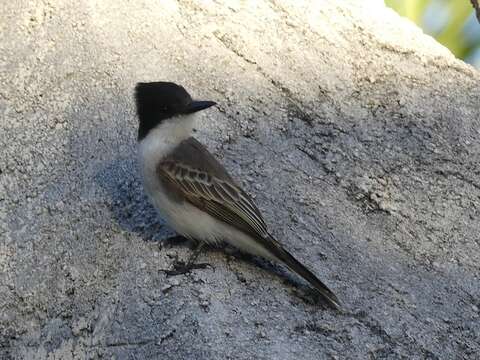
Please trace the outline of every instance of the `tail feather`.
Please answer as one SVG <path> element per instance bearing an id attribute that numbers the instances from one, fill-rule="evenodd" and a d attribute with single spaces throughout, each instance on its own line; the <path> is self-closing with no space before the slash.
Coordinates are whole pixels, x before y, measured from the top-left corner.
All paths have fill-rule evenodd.
<path id="1" fill-rule="evenodd" d="M 336 309 L 342 308 L 340 302 L 334 293 L 315 275 L 288 252 L 270 235 L 269 243 L 272 244 L 268 248 L 278 260 L 282 261 L 288 268 L 303 278 L 326 300 L 329 305 Z"/>

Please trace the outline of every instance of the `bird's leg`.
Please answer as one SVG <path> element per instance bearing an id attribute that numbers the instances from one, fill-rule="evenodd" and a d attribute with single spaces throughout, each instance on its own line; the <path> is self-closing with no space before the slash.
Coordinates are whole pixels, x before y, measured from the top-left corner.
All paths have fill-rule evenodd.
<path id="1" fill-rule="evenodd" d="M 186 264 L 186 266 L 191 266 L 197 259 L 203 249 L 204 249 L 205 243 L 197 240 L 193 240 L 194 242 L 194 244 L 193 251 L 188 260 Z"/>
<path id="2" fill-rule="evenodd" d="M 166 271 L 167 275 L 177 275 L 189 273 L 191 270 L 198 269 L 204 269 L 211 265 L 207 263 L 202 263 L 196 264 L 194 263 L 198 257 L 200 253 L 204 247 L 205 243 L 203 242 L 194 240 L 196 243 L 192 253 L 189 258 L 186 262 L 180 261 L 176 261 L 173 265 L 173 269 Z"/>

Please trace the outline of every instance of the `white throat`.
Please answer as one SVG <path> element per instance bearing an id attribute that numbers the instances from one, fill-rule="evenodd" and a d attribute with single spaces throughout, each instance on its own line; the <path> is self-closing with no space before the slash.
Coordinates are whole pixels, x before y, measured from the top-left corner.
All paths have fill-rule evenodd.
<path id="1" fill-rule="evenodd" d="M 155 167 L 158 161 L 174 149 L 179 144 L 184 140 L 190 137 L 192 132 L 195 118 L 194 119 L 194 114 L 166 119 L 154 128 L 150 130 L 146 137 L 139 142 L 139 154 L 140 160 L 144 167 Z"/>

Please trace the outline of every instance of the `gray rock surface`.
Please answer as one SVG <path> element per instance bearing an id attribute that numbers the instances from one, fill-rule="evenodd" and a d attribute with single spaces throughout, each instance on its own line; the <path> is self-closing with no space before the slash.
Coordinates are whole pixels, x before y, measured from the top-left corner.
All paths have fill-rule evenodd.
<path id="1" fill-rule="evenodd" d="M 82 1 L 40 0 L 1 3 L 0 84 L 0 359 L 439 359 L 477 358 L 480 351 L 480 75 L 406 20 L 384 7 L 382 1 L 314 1 L 305 6 L 296 1 L 237 2 L 176 1 Z M 188 244 L 165 242 L 172 233 L 156 216 L 142 190 L 136 168 L 136 126 L 132 90 L 136 82 L 164 79 L 182 83 L 194 96 L 218 101 L 218 108 L 203 113 L 199 120 L 197 135 L 255 197 L 275 235 L 326 282 L 344 302 L 345 311 L 338 313 L 308 302 L 298 280 L 280 267 L 244 259 L 215 249 L 206 252 L 197 260 L 212 265 L 181 276 L 167 276 L 164 270 L 191 254 Z"/>

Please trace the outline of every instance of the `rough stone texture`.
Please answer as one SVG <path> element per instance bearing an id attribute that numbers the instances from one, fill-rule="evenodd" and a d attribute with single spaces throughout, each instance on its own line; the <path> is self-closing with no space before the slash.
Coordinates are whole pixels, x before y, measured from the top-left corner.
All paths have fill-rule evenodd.
<path id="1" fill-rule="evenodd" d="M 162 1 L 87 1 L 39 0 L 1 3 L 0 142 L 0 358 L 5 359 L 345 359 L 475 359 L 480 351 L 480 170 L 480 75 L 378 1 L 314 1 L 306 6 L 295 0 L 258 2 Z M 199 260 L 212 266 L 173 278 L 163 271 L 192 252 L 187 245 L 163 242 L 172 233 L 159 221 L 144 195 L 136 169 L 136 121 L 131 93 L 136 82 L 163 79 L 179 82 L 198 97 L 215 100 L 221 105 L 200 116 L 197 134 L 254 195 L 275 235 L 322 277 L 344 302 L 346 311 L 338 313 L 305 301 L 294 277 L 278 267 L 253 263 L 215 249 L 202 254 Z"/>

